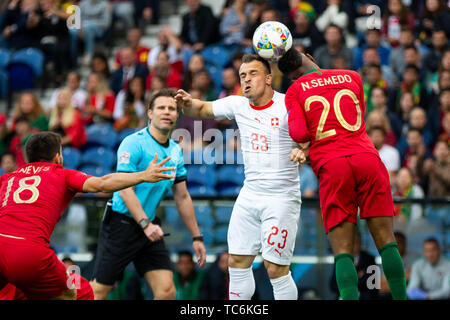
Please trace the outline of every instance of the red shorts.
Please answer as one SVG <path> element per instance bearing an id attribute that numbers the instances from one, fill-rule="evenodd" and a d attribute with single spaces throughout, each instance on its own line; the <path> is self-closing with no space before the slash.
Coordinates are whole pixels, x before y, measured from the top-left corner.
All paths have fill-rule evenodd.
<path id="1" fill-rule="evenodd" d="M 390 216 L 394 216 L 394 209 L 388 172 L 380 158 L 373 154 L 369 153 L 361 153 L 338 158 L 329 161 L 320 168 L 318 176 L 319 184 L 319 193 L 324 227 L 327 235 L 330 229 L 345 221 L 357 224 L 358 206 L 360 209 L 360 218 Z"/>
<path id="2" fill-rule="evenodd" d="M 47 247 L 25 240 L 9 238 L 0 236 L 0 285 L 7 282 L 18 288 L 28 299 L 35 300 L 48 300 L 59 296 L 68 289 L 67 282 L 68 278 L 65 265 L 58 259 L 54 251 Z"/>

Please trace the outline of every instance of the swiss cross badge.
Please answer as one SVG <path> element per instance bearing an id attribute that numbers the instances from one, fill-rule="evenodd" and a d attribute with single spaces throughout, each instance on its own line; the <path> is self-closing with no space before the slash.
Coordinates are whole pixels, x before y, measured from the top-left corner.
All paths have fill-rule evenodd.
<path id="1" fill-rule="evenodd" d="M 271 118 L 271 125 L 275 130 L 275 128 L 279 128 L 279 118 Z"/>

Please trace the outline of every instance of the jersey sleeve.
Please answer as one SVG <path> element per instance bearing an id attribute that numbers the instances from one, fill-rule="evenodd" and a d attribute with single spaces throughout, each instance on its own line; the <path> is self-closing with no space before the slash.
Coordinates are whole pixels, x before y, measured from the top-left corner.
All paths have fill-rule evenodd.
<path id="1" fill-rule="evenodd" d="M 311 138 L 307 124 L 306 119 L 303 108 L 298 100 L 299 88 L 298 82 L 292 85 L 288 90 L 285 97 L 285 102 L 288 114 L 288 118 L 289 134 L 294 141 L 298 143 L 305 143 L 311 140 Z"/>
<path id="2" fill-rule="evenodd" d="M 77 192 L 82 192 L 83 190 L 83 186 L 87 179 L 91 178 L 92 176 L 86 174 L 80 171 L 68 169 L 64 169 L 64 174 L 66 185 L 68 185 L 71 190 L 72 191 L 76 193 Z"/>
<path id="3" fill-rule="evenodd" d="M 117 166 L 116 168 L 117 172 L 136 172 L 141 171 L 138 169 L 138 165 L 142 158 L 142 150 L 138 142 L 134 139 L 132 139 L 133 136 L 124 139 L 120 145 L 117 152 Z"/>
<path id="4" fill-rule="evenodd" d="M 240 103 L 240 98 L 242 97 L 234 96 L 229 96 L 224 98 L 216 100 L 212 103 L 212 109 L 213 113 L 216 118 L 226 118 L 230 120 L 234 119 L 235 117 L 235 106 Z"/>

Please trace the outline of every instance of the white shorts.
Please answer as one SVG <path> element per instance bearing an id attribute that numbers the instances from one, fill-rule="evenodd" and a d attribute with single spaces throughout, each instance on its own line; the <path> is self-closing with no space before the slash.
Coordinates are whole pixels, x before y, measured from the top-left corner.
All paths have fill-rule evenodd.
<path id="1" fill-rule="evenodd" d="M 235 203 L 231 217 L 228 230 L 228 248 L 230 254 L 241 255 L 256 255 L 261 252 L 263 259 L 276 264 L 283 265 L 289 265 L 293 254 L 298 226 L 301 204 L 300 196 L 296 197 L 259 195 L 247 191 L 244 187 L 241 191 Z"/>

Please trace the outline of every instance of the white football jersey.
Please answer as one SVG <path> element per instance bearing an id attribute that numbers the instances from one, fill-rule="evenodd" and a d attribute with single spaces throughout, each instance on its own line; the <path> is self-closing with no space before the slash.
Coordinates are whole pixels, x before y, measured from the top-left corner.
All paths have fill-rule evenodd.
<path id="1" fill-rule="evenodd" d="M 265 106 L 257 107 L 250 104 L 249 99 L 241 96 L 230 96 L 213 102 L 212 109 L 215 117 L 220 118 L 235 119 L 239 129 L 245 172 L 245 180 L 244 185 L 249 191 L 273 195 L 292 195 L 300 198 L 299 170 L 297 165 L 290 160 L 290 151 L 298 145 L 289 137 L 288 122 L 288 116 L 285 104 L 284 94 L 274 91 L 274 95 L 270 103 Z"/>

